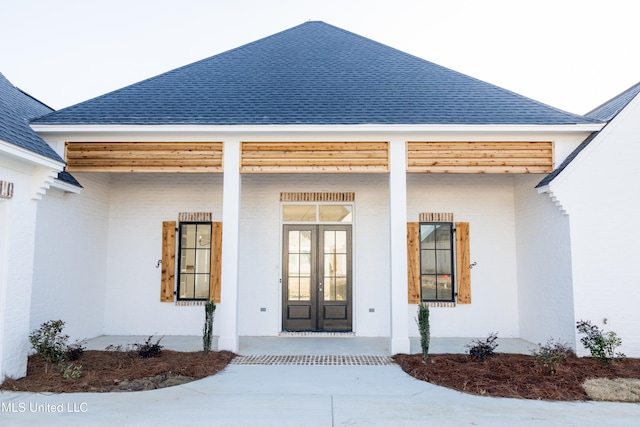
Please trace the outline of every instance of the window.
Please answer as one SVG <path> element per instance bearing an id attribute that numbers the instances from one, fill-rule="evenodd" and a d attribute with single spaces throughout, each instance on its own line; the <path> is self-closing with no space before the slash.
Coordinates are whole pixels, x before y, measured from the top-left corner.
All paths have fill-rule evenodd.
<path id="1" fill-rule="evenodd" d="M 471 304 L 470 243 L 469 222 L 453 222 L 453 214 L 426 213 L 421 215 L 420 222 L 407 222 L 408 302 L 414 304 L 425 302 L 439 306 L 454 306 L 458 304 Z M 455 262 L 455 270 L 452 263 Z"/>
<path id="2" fill-rule="evenodd" d="M 304 223 L 308 222 L 313 223 L 351 223 L 353 215 L 353 206 L 340 204 L 284 204 L 282 210 L 282 221 L 285 223 Z"/>
<path id="3" fill-rule="evenodd" d="M 209 300 L 210 291 L 212 236 L 212 226 L 211 222 L 181 222 L 179 225 L 179 252 L 178 269 L 179 273 L 177 294 L 179 300 Z"/>
<path id="4" fill-rule="evenodd" d="M 454 280 L 453 276 L 454 272 L 453 263 L 453 228 L 452 223 L 444 223 L 431 222 L 427 223 L 420 223 L 420 288 L 422 301 L 454 301 Z"/>

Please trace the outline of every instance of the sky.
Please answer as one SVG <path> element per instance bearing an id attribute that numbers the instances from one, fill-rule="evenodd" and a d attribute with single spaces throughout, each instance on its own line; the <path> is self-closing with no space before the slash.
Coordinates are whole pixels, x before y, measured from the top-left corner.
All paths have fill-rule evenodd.
<path id="1" fill-rule="evenodd" d="M 640 81 L 640 33 L 639 24 L 640 0 L 209 0 L 0 0 L 0 72 L 16 86 L 55 109 L 61 109 L 176 68 L 220 53 L 312 20 L 322 21 L 569 112 L 584 114 Z"/>

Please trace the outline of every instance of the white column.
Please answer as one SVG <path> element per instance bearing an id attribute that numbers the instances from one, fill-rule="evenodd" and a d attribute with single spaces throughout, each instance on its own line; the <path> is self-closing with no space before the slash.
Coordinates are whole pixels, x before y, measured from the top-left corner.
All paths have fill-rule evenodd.
<path id="1" fill-rule="evenodd" d="M 227 140 L 224 144 L 224 155 L 223 166 L 224 170 L 223 181 L 222 237 L 221 295 L 220 310 L 216 320 L 220 325 L 220 334 L 218 342 L 218 349 L 237 352 L 239 348 L 238 323 L 238 277 L 239 255 L 239 230 L 240 212 L 241 178 L 239 171 L 240 151 L 240 142 L 236 140 Z"/>
<path id="2" fill-rule="evenodd" d="M 408 318 L 408 298 L 407 235 L 406 227 L 407 219 L 406 163 L 405 140 L 391 140 L 390 145 L 389 208 L 390 238 L 390 270 L 391 276 L 390 311 L 391 315 L 390 324 L 390 348 L 391 354 L 404 353 L 410 353 Z"/>

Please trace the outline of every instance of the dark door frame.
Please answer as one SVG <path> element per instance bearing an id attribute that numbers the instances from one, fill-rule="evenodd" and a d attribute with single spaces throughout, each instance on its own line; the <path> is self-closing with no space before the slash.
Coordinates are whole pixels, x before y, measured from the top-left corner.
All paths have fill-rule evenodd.
<path id="1" fill-rule="evenodd" d="M 282 331 L 353 331 L 352 316 L 353 297 L 352 268 L 352 224 L 284 224 L 283 228 L 282 265 Z M 347 258 L 346 299 L 342 301 L 325 301 L 324 294 L 324 233 L 328 230 L 342 230 L 346 231 Z M 311 281 L 309 300 L 295 301 L 289 301 L 289 270 L 289 251 L 289 234 L 291 230 L 309 231 L 311 238 L 310 283 Z"/>

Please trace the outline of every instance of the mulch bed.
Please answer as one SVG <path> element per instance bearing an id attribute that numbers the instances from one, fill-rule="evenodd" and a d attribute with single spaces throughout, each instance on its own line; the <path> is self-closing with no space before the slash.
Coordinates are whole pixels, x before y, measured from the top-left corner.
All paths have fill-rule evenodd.
<path id="1" fill-rule="evenodd" d="M 424 362 L 421 354 L 413 355 L 395 355 L 394 359 L 406 373 L 418 379 L 467 393 L 486 396 L 557 401 L 572 401 L 589 400 L 581 384 L 587 379 L 596 378 L 633 378 L 640 379 L 640 358 L 617 359 L 612 365 L 605 365 L 594 359 L 571 357 L 558 367 L 555 374 L 548 374 L 542 366 L 536 363 L 535 358 L 530 355 L 498 353 L 495 356 L 484 361 L 472 359 L 469 355 L 459 354 L 439 354 L 429 355 L 428 361 Z"/>
<path id="2" fill-rule="evenodd" d="M 497 353 L 496 356 L 484 361 L 476 360 L 465 354 L 432 354 L 425 363 L 420 355 L 395 355 L 394 359 L 406 373 L 418 379 L 467 393 L 485 396 L 562 401 L 589 400 L 582 386 L 584 380 L 594 378 L 631 378 L 640 379 L 640 359 L 630 358 L 616 360 L 612 365 L 605 365 L 592 358 L 581 358 L 571 357 L 558 367 L 556 374 L 550 374 L 530 355 Z M 182 352 L 163 350 L 159 356 L 142 359 L 136 352 L 106 351 L 85 351 L 80 359 L 71 363 L 82 366 L 82 375 L 78 378 L 64 378 L 62 372 L 66 364 L 59 366 L 48 364 L 38 355 L 29 356 L 27 376 L 18 380 L 6 379 L 0 386 L 2 390 L 63 393 L 70 392 L 102 392 L 147 390 L 176 385 L 213 375 L 224 369 L 236 355 L 230 352 Z"/>
<path id="3" fill-rule="evenodd" d="M 0 385 L 0 389 L 19 391 L 64 393 L 71 392 L 139 391 L 165 387 L 180 384 L 213 375 L 224 369 L 236 355 L 227 351 L 203 353 L 204 352 L 181 352 L 164 350 L 157 357 L 142 358 L 135 352 L 111 351 L 94 351 L 88 350 L 77 361 L 64 363 L 60 366 L 49 364 L 36 354 L 29 357 L 26 377 L 17 380 L 7 379 Z M 78 378 L 64 378 L 62 371 L 69 363 L 82 366 L 82 375 Z"/>

